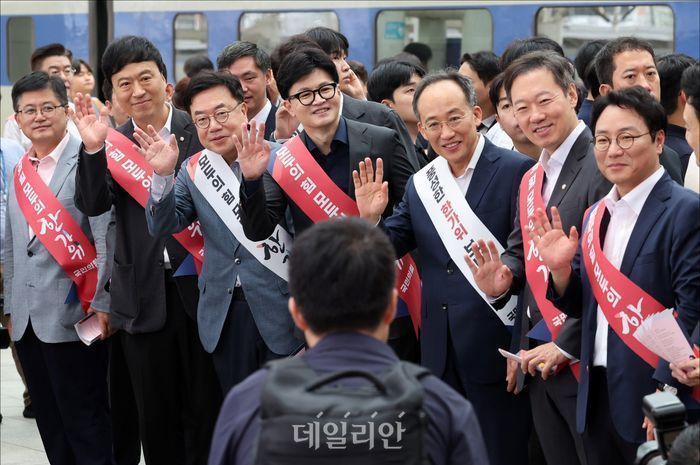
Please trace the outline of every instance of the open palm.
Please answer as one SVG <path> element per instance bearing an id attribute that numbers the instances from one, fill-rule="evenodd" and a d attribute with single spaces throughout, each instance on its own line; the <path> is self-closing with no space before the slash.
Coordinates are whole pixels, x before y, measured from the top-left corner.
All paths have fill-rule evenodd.
<path id="1" fill-rule="evenodd" d="M 376 173 L 370 158 L 367 158 L 359 163 L 359 171 L 353 170 L 353 179 L 355 190 L 355 197 L 360 216 L 374 223 L 378 222 L 388 203 L 388 183 L 383 180 L 383 162 L 381 158 L 377 159 Z"/>
<path id="2" fill-rule="evenodd" d="M 500 260 L 500 255 L 494 242 L 490 239 L 487 244 L 484 240 L 479 240 L 471 246 L 476 264 L 469 255 L 465 255 L 465 260 L 471 271 L 477 285 L 482 292 L 489 296 L 498 297 L 507 291 L 511 286 L 513 278 L 511 270 Z"/>
<path id="3" fill-rule="evenodd" d="M 255 180 L 260 178 L 266 170 L 269 163 L 271 149 L 269 143 L 264 140 L 264 134 L 265 126 L 263 122 L 258 126 L 254 120 L 250 122 L 250 130 L 248 130 L 248 123 L 242 124 L 242 131 L 241 140 L 235 135 L 232 136 L 237 152 L 237 157 L 243 176 L 246 180 Z"/>
<path id="4" fill-rule="evenodd" d="M 551 224 L 543 210 L 539 209 L 529 218 L 532 220 L 532 226 L 529 230 L 530 237 L 534 242 L 544 263 L 548 266 L 550 270 L 559 270 L 569 268 L 577 250 L 579 236 L 576 228 L 572 225 L 568 237 L 563 228 L 560 216 L 556 207 L 552 207 L 552 220 Z"/>
<path id="5" fill-rule="evenodd" d="M 171 134 L 167 141 L 162 139 L 152 126 L 148 124 L 147 131 L 136 128 L 134 133 L 134 137 L 141 147 L 135 147 L 139 153 L 143 156 L 159 176 L 168 176 L 174 173 L 179 154 L 179 149 L 177 144 L 175 135 Z"/>
<path id="6" fill-rule="evenodd" d="M 103 146 L 108 134 L 109 124 L 108 110 L 104 107 L 100 112 L 98 116 L 95 112 L 90 95 L 78 93 L 74 100 L 75 106 L 75 110 L 71 113 L 71 117 L 77 128 L 87 151 L 94 152 L 98 150 Z"/>

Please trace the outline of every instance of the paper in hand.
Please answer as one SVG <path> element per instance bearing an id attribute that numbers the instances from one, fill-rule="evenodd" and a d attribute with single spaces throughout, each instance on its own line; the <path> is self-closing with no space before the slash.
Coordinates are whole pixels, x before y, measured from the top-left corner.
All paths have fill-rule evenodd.
<path id="1" fill-rule="evenodd" d="M 650 316 L 646 318 L 634 333 L 634 337 L 650 350 L 663 359 L 672 363 L 677 363 L 689 359 L 694 354 L 691 347 L 673 314 L 673 309 L 667 309 Z"/>
<path id="2" fill-rule="evenodd" d="M 90 345 L 101 337 L 101 333 L 100 322 L 95 313 L 90 313 L 79 321 L 74 326 L 76 331 L 81 341 L 88 346 Z"/>

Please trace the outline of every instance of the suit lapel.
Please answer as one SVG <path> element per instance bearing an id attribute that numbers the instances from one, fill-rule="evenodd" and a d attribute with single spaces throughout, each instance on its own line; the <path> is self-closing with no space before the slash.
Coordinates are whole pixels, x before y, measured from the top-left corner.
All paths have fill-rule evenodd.
<path id="1" fill-rule="evenodd" d="M 78 152 L 80 145 L 80 141 L 71 137 L 67 145 L 60 156 L 56 167 L 48 186 L 52 193 L 57 196 L 73 167 L 77 162 L 78 156 Z"/>
<path id="2" fill-rule="evenodd" d="M 351 120 L 346 120 L 348 134 L 349 150 L 349 164 L 350 180 L 348 188 L 348 193 L 351 198 L 355 199 L 354 183 L 352 177 L 352 171 L 358 169 L 359 162 L 366 157 L 371 157 L 370 151 L 371 147 L 370 139 L 366 132 L 367 127 L 359 127 Z M 386 173 L 385 171 L 385 179 L 387 179 Z"/>
<path id="3" fill-rule="evenodd" d="M 344 94 L 343 97 L 343 104 L 341 112 L 343 116 L 350 120 L 357 121 L 361 119 L 365 112 L 365 106 L 357 103 L 356 99 Z"/>
<path id="4" fill-rule="evenodd" d="M 174 108 L 172 108 L 173 114 L 170 133 L 175 135 L 179 150 L 178 170 L 180 163 L 190 156 L 189 152 L 190 142 L 192 135 L 188 127 L 190 123 L 187 119 L 183 119 L 179 111 Z"/>
<path id="5" fill-rule="evenodd" d="M 560 174 L 557 180 L 547 207 L 555 206 L 559 206 L 565 195 L 571 187 L 582 167 L 582 161 L 587 155 L 592 137 L 588 129 L 584 129 L 575 142 L 570 151 L 565 161 Z"/>
<path id="6" fill-rule="evenodd" d="M 473 172 L 466 195 L 466 199 L 470 207 L 475 211 L 478 207 L 493 177 L 498 170 L 496 162 L 501 156 L 492 148 L 494 148 L 486 138 L 485 143 L 480 157 Z"/>
<path id="7" fill-rule="evenodd" d="M 664 173 L 663 177 L 653 188 L 642 209 L 632 232 L 625 251 L 621 265 L 620 270 L 624 275 L 629 275 L 641 248 L 645 242 L 647 237 L 659 218 L 666 208 L 666 201 L 670 198 L 671 192 L 671 187 L 670 183 L 673 182 L 668 174 Z"/>

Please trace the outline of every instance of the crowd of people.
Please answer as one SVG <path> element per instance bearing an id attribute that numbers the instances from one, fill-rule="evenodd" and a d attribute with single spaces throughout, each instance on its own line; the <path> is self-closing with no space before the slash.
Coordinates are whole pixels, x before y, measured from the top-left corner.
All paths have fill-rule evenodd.
<path id="1" fill-rule="evenodd" d="M 362 63 L 348 61 L 348 38 L 334 30 L 319 26 L 291 37 L 270 52 L 243 40 L 224 47 L 214 63 L 203 55 L 187 60 L 184 78 L 173 86 L 158 48 L 141 36 L 120 37 L 108 45 L 101 59 L 103 103 L 96 96 L 92 66 L 57 43 L 35 49 L 30 73 L 14 83 L 11 96 L 14 113 L 6 122 L 2 142 L 2 239 L 3 325 L 9 330 L 17 367 L 25 384 L 25 416 L 34 417 L 50 464 L 136 465 L 143 455 L 147 464 L 358 463 L 384 463 L 388 456 L 407 464 L 633 464 L 640 445 L 654 436 L 654 425 L 641 411 L 644 395 L 669 391 L 684 403 L 689 424 L 700 421 L 700 195 L 700 62 L 680 53 L 656 58 L 652 45 L 633 36 L 586 43 L 572 62 L 556 42 L 540 36 L 515 41 L 498 56 L 490 51 L 463 54 L 459 69 L 429 70 L 430 48 L 410 43 L 404 52 L 376 63 L 369 74 Z M 361 410 L 405 387 L 398 423 L 379 423 L 369 440 L 341 429 L 330 414 L 347 386 L 357 386 L 360 375 L 379 389 L 356 405 Z M 679 355 L 671 359 L 637 333 L 662 319 Z M 314 389 L 329 382 L 341 386 L 313 397 Z"/>

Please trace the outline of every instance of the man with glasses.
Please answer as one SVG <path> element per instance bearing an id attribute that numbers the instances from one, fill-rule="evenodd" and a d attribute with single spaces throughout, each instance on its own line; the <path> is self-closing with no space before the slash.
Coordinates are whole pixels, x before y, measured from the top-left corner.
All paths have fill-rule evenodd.
<path id="1" fill-rule="evenodd" d="M 665 139 L 666 117 L 662 106 L 646 89 L 635 87 L 623 90 L 607 92 L 593 104 L 591 127 L 595 134 L 594 147 L 598 168 L 613 185 L 609 193 L 589 210 L 581 229 L 563 227 L 557 208 L 552 208 L 550 222 L 542 209 L 533 214 L 529 234 L 550 271 L 547 297 L 562 311 L 582 318 L 581 374 L 578 391 L 577 426 L 586 441 L 588 465 L 634 463 L 639 445 L 651 438 L 648 425 L 646 435 L 643 427 L 642 398 L 660 389 L 668 390 L 670 386 L 656 383 L 673 383 L 667 364 L 634 333 L 652 314 L 656 319 L 668 311 L 671 325 L 679 324 L 689 335 L 698 322 L 700 294 L 700 227 L 700 205 L 698 194 L 683 188 L 673 181 L 659 161 Z M 678 398 L 687 402 L 689 423 L 697 419 L 698 403 L 689 396 L 691 388 L 676 384 Z M 680 360 L 687 359 L 692 352 L 688 343 L 686 354 Z"/>
<path id="2" fill-rule="evenodd" d="M 426 367 L 469 400 L 477 412 L 491 464 L 514 465 L 527 463 L 527 445 L 530 427 L 527 399 L 507 394 L 503 380 L 506 364 L 498 349 L 509 349 L 515 306 L 514 300 L 506 312 L 497 312 L 478 291 L 463 258 L 476 231 L 489 234 L 503 245 L 512 229 L 516 211 L 517 187 L 523 174 L 535 163 L 524 155 L 495 146 L 476 130 L 481 121 L 481 109 L 476 104 L 476 93 L 470 80 L 455 71 L 445 71 L 428 75 L 417 85 L 413 103 L 420 131 L 439 156 L 409 179 L 404 197 L 392 216 L 381 221 L 381 215 L 386 206 L 388 189 L 382 173 L 383 157 L 377 164 L 367 158 L 353 175 L 358 209 L 362 217 L 379 224 L 390 237 L 398 257 L 416 248 L 422 259 L 422 294 L 421 361 Z"/>
<path id="3" fill-rule="evenodd" d="M 72 66 L 72 53 L 61 44 L 57 43 L 53 43 L 37 48 L 30 57 L 31 71 L 43 71 L 47 73 L 51 76 L 56 76 L 61 78 L 66 88 L 69 100 L 71 96 L 71 79 L 76 71 Z M 14 114 L 7 118 L 4 129 L 4 137 L 12 139 L 16 141 L 27 150 L 31 144 L 29 138 L 22 132 L 17 123 L 16 118 Z M 79 138 L 80 134 L 72 120 L 68 120 L 68 131 L 74 136 Z M 73 103 L 69 102 L 69 107 L 74 108 Z"/>
<path id="4" fill-rule="evenodd" d="M 137 138 L 141 144 L 143 154 L 154 169 L 155 186 L 164 186 L 157 189 L 152 186 L 146 215 L 150 233 L 159 237 L 179 232 L 198 219 L 202 227 L 205 242 L 204 263 L 202 267 L 199 304 L 197 316 L 200 339 L 205 350 L 211 353 L 224 394 L 270 360 L 288 355 L 303 344 L 293 333 L 294 324 L 287 309 L 286 265 L 278 268 L 269 265 L 273 249 L 280 247 L 272 240 L 255 243 L 245 237 L 238 217 L 241 170 L 237 158 L 236 141 L 242 141 L 242 127 L 248 120 L 244 93 L 238 79 L 227 72 L 204 71 L 193 77 L 184 93 L 183 102 L 190 112 L 205 150 L 185 161 L 174 179 L 179 148 L 154 134 L 149 135 L 137 129 Z M 286 249 L 280 261 L 290 253 Z M 210 179 L 218 181 L 214 187 Z M 283 237 L 287 232 L 278 231 Z"/>

